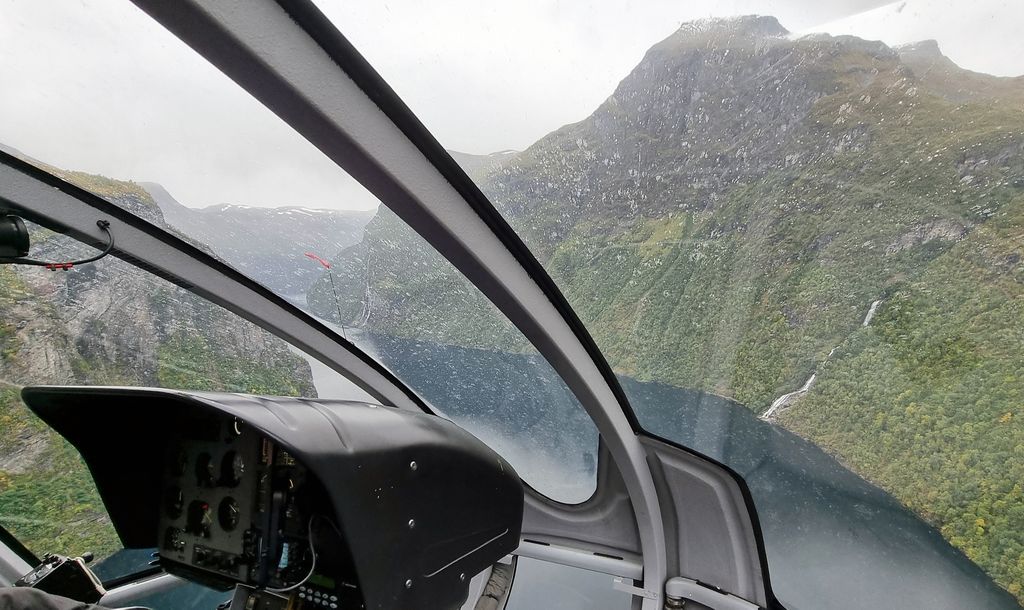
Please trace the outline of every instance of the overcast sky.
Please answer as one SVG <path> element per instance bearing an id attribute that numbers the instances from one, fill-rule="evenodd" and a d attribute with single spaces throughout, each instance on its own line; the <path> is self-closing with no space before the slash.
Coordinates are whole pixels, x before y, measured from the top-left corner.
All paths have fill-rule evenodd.
<path id="1" fill-rule="evenodd" d="M 811 1 L 709 0 L 628 2 L 619 0 L 415 1 L 320 0 L 318 4 L 376 67 L 447 148 L 475 153 L 524 148 L 558 126 L 584 118 L 600 104 L 650 47 L 690 19 L 757 13 L 774 15 L 791 31 L 853 34 L 895 44 L 935 37 L 946 54 L 965 68 L 1001 75 L 1024 75 L 1024 0 L 911 0 L 889 4 L 870 0 Z M 180 202 L 193 207 L 222 203 L 364 209 L 376 206 L 375 200 L 344 173 L 231 82 L 125 0 L 0 0 L 0 142 L 55 165 L 127 179 L 161 182 Z"/>

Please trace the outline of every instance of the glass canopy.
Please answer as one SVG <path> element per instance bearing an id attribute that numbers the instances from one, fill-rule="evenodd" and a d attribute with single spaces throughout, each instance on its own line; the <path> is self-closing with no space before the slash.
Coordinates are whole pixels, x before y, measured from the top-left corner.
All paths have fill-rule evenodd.
<path id="1" fill-rule="evenodd" d="M 423 120 L 527 243 L 575 308 L 616 372 L 643 428 L 719 460 L 745 477 L 758 510 L 775 592 L 789 608 L 929 607 L 1016 608 L 1024 599 L 1024 369 L 1024 264 L 1024 43 L 1019 2 L 810 2 L 650 3 L 641 11 L 630 3 L 402 4 L 322 2 L 318 4 Z M 436 406 L 505 453 L 527 482 L 560 501 L 580 502 L 594 489 L 596 431 L 569 391 L 508 321 L 412 231 L 276 118 L 130 5 L 103 1 L 54 13 L 24 0 L 8 4 L 0 29 L 12 55 L 3 65 L 1 145 L 191 238 L 324 320 L 387 365 Z M 73 276 L 77 292 L 37 283 L 32 293 L 73 302 L 95 278 Z M 17 313 L 27 279 L 14 278 L 0 304 Z M 17 331 L 0 325 L 0 348 L 18 357 Z M 64 380 L 85 377 L 90 360 L 69 362 Z M 109 332 L 96 324 L 75 331 L 100 343 Z"/>
<path id="2" fill-rule="evenodd" d="M 1019 2 L 750 2 L 558 3 L 382 5 L 321 0 L 316 2 L 433 132 L 517 231 L 565 294 L 614 368 L 644 429 L 719 459 L 746 477 L 760 513 L 775 590 L 785 604 L 796 608 L 1014 606 L 1024 600 L 1024 413 L 1022 235 L 1024 222 L 1024 42 L 1018 31 L 1024 12 Z"/>
<path id="3" fill-rule="evenodd" d="M 384 364 L 436 409 L 483 439 L 504 455 L 529 485 L 558 502 L 577 503 L 590 497 L 596 486 L 597 432 L 589 418 L 550 366 L 480 292 L 347 174 L 212 66 L 130 3 L 110 1 L 70 5 L 57 13 L 32 1 L 6 3 L 0 33 L 9 46 L 0 69 L 6 93 L 0 100 L 0 145 L 5 151 L 29 160 L 205 248 L 326 323 Z M 154 369 L 136 365 L 128 348 L 105 366 L 124 368 L 123 384 L 193 387 L 205 371 L 179 366 L 179 375 L 147 376 L 146 370 L 158 370 L 173 350 L 161 344 Z M 120 319 L 119 335 L 135 333 L 134 342 L 163 341 L 152 333 L 175 308 L 148 301 L 137 306 L 137 316 Z M 301 373 L 320 395 L 352 396 L 352 389 L 312 361 Z M 101 316 L 92 326 L 63 328 L 73 342 L 113 341 Z M 61 369 L 20 379 L 16 383 L 89 382 L 89 376 Z M 102 283 L 79 284 L 74 297 L 86 301 L 108 293 Z M 11 282 L 19 282 L 41 271 L 15 269 Z M 69 283 L 90 273 L 85 269 L 68 274 Z M 82 367 L 96 366 L 84 353 Z"/>

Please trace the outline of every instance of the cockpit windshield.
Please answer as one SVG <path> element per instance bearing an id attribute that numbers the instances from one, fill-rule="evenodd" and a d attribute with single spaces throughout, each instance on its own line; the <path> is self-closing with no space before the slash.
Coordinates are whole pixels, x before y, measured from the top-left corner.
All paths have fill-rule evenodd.
<path id="1" fill-rule="evenodd" d="M 869 607 L 1018 608 L 1024 603 L 1024 76 L 1024 9 L 1019 1 L 669 2 L 385 3 L 314 1 L 411 109 L 513 228 L 568 300 L 618 378 L 637 428 L 721 462 L 744 478 L 757 511 L 774 593 L 788 609 Z M 314 316 L 392 371 L 428 403 L 500 452 L 532 488 L 558 503 L 584 503 L 597 490 L 598 430 L 560 376 L 492 302 L 412 228 L 282 120 L 130 3 L 104 0 L 53 7 L 29 0 L 10 0 L 0 9 L 5 55 L 0 64 L 0 150 L 36 164 L 200 246 Z M 80 464 L 21 411 L 16 388 L 33 383 L 100 383 L 351 397 L 353 389 L 320 362 L 165 285 L 136 279 L 127 263 L 108 261 L 56 277 L 44 270 L 0 269 L 0 511 L 0 523 L 18 523 L 20 509 L 42 494 L 58 494 L 90 516 L 90 536 L 116 547 L 91 494 L 78 494 Z M 54 523 L 21 523 L 37 540 L 51 542 L 61 535 Z M 68 247 L 68 240 L 31 226 L 44 252 Z"/>
<path id="2" fill-rule="evenodd" d="M 136 7 L 122 1 L 70 5 L 57 12 L 33 2 L 15 2 L 4 7 L 0 33 L 9 46 L 0 70 L 7 92 L 0 101 L 0 148 L 109 200 L 207 250 L 322 321 L 385 365 L 436 409 L 500 450 L 529 484 L 557 502 L 578 503 L 590 497 L 596 486 L 597 431 L 588 417 L 550 366 L 478 290 L 372 195 L 270 111 Z M 190 343 L 161 345 L 148 369 L 133 361 L 130 344 L 164 340 L 158 332 L 174 308 L 151 300 L 134 305 L 136 319 L 97 315 L 95 324 L 65 329 L 71 342 L 113 340 L 104 323 L 122 324 L 118 335 L 128 343 L 107 366 L 145 373 L 122 375 L 125 384 L 260 391 L 243 383 L 207 383 L 212 363 L 187 356 L 200 347 Z M 293 392 L 352 397 L 352 386 L 309 357 L 309 368 Z M 110 287 L 73 281 L 90 270 L 69 273 L 62 291 L 80 302 L 106 295 Z M 90 382 L 90 377 L 61 369 L 51 374 L 6 379 L 12 384 Z M 19 269 L 9 271 L 11 285 L 49 272 Z M 11 346 L 11 359 L 25 359 L 22 348 Z M 30 298 L 52 298 L 37 287 Z M 96 366 L 84 353 L 82 366 Z"/>
<path id="3" fill-rule="evenodd" d="M 617 373 L 642 427 L 724 462 L 745 476 L 758 506 L 776 593 L 785 604 L 806 608 L 848 607 L 848 603 L 917 607 L 920 596 L 894 602 L 893 590 L 933 591 L 928 606 L 983 605 L 1014 607 L 1005 592 L 1024 602 L 1024 452 L 1021 290 L 1024 206 L 1024 11 L 1018 2 L 849 2 L 611 3 L 451 3 L 441 7 L 320 1 L 318 5 L 403 97 L 507 219 L 556 281 Z M 995 591 L 982 603 L 959 596 L 980 587 Z"/>

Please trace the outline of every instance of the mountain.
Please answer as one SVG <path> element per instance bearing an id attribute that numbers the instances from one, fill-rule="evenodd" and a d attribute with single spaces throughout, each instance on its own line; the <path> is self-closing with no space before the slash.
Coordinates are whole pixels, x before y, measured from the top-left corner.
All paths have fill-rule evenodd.
<path id="1" fill-rule="evenodd" d="M 466 173 L 475 180 L 481 179 L 490 173 L 499 169 L 512 160 L 520 152 L 512 150 L 508 150 L 484 155 L 477 155 L 450 150 L 448 152 Z"/>
<path id="2" fill-rule="evenodd" d="M 299 207 L 262 208 L 239 205 L 219 205 L 199 209 L 189 208 L 181 204 L 160 184 L 144 182 L 140 184 L 158 205 L 168 225 L 185 235 L 208 246 L 216 255 L 279 294 L 291 296 L 303 295 L 319 273 L 320 266 L 304 256 L 307 251 L 331 258 L 341 250 L 360 241 L 364 227 L 374 215 L 371 211 L 322 210 Z"/>
<path id="3" fill-rule="evenodd" d="M 283 342 L 225 310 L 111 256 L 67 272 L 52 272 L 36 267 L 0 266 L 0 520 L 33 550 L 78 552 L 91 551 L 102 557 L 120 546 L 88 473 L 74 449 L 30 413 L 20 400 L 19 387 L 31 384 L 109 384 L 315 396 L 309 365 Z M 51 171 L 167 229 L 161 211 L 145 189 L 135 183 L 47 167 Z M 92 250 L 70 239 L 32 225 L 33 255 L 48 260 L 62 260 Z"/>
<path id="4" fill-rule="evenodd" d="M 951 101 L 958 102 L 989 100 L 1015 104 L 1019 107 L 1024 101 L 1024 76 L 1012 77 L 998 77 L 961 68 L 943 54 L 935 40 L 926 40 L 916 43 L 900 46 L 896 48 L 902 62 L 913 71 L 919 83 L 928 90 Z"/>
<path id="5" fill-rule="evenodd" d="M 888 491 L 930 524 L 1024 602 L 1024 410 L 1024 362 L 1019 331 L 1024 323 L 1024 106 L 1018 97 L 1020 81 L 961 71 L 930 42 L 898 49 L 848 36 L 813 35 L 795 39 L 771 16 L 691 22 L 651 48 L 608 99 L 583 121 L 564 126 L 493 167 L 473 165 L 478 183 L 554 277 L 618 374 L 731 397 L 759 414 L 789 393 L 772 419 L 829 451 L 856 472 Z M 336 305 L 322 276 L 309 292 L 309 304 L 317 313 L 379 332 L 468 347 L 515 350 L 523 345 L 482 296 L 383 206 L 359 245 L 346 250 L 334 275 L 343 295 Z"/>

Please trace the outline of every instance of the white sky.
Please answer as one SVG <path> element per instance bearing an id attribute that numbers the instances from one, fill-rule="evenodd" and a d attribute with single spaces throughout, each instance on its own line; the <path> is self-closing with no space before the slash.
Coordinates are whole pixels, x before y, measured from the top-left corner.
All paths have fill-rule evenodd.
<path id="1" fill-rule="evenodd" d="M 732 0 L 650 1 L 640 4 L 623 0 L 409 1 L 318 0 L 323 9 L 448 148 L 476 153 L 523 148 L 561 125 L 583 119 L 605 99 L 650 46 L 673 32 L 681 22 L 698 18 L 757 13 L 774 15 L 792 32 L 850 33 L 895 44 L 935 37 L 946 54 L 966 68 L 1002 75 L 1024 75 L 1024 0 L 912 0 L 885 5 L 877 0 L 801 1 Z M 120 178 L 160 182 L 182 203 L 195 207 L 221 203 L 363 209 L 375 207 L 376 201 L 344 173 L 231 82 L 125 0 L 0 0 L 0 142 L 56 165 Z"/>

